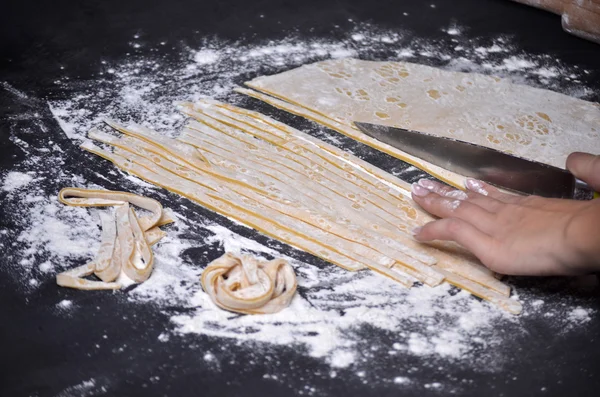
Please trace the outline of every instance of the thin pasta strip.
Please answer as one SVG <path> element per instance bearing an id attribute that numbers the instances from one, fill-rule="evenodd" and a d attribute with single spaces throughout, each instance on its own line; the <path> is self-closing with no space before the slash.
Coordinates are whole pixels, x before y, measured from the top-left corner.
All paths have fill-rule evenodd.
<path id="1" fill-rule="evenodd" d="M 102 212 L 100 214 L 102 229 L 101 245 L 94 261 L 95 267 L 94 274 L 103 281 L 108 282 L 116 280 L 120 273 L 121 269 L 120 255 L 114 255 L 116 250 L 117 252 L 121 249 L 117 244 L 117 234 L 116 221 L 114 213 L 112 215 Z"/>
<path id="2" fill-rule="evenodd" d="M 59 193 L 58 198 L 61 203 L 71 206 L 93 207 L 114 206 L 122 205 L 125 201 L 131 203 L 139 207 L 151 212 L 151 216 L 143 216 L 139 218 L 140 225 L 144 231 L 146 231 L 156 226 L 162 226 L 174 222 L 167 213 L 163 211 L 162 205 L 156 200 L 146 197 L 126 192 L 77 188 L 64 188 Z"/>
<path id="3" fill-rule="evenodd" d="M 95 270 L 95 264 L 91 262 L 87 264 L 61 273 L 56 276 L 56 282 L 59 286 L 83 290 L 114 290 L 122 288 L 119 283 L 113 282 L 94 281 L 83 278 L 94 274 Z"/>

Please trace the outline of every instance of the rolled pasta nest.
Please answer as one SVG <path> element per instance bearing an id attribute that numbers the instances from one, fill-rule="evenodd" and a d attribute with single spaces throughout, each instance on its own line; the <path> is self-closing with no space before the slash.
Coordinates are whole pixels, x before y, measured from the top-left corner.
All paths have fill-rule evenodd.
<path id="1" fill-rule="evenodd" d="M 289 305 L 297 289 L 297 283 L 293 268 L 284 259 L 276 259 L 269 261 L 261 261 L 251 256 L 246 255 L 238 257 L 230 253 L 226 253 L 209 264 L 202 274 L 201 281 L 204 290 L 211 298 L 216 305 L 223 309 L 234 312 L 246 314 L 265 314 L 279 312 Z"/>

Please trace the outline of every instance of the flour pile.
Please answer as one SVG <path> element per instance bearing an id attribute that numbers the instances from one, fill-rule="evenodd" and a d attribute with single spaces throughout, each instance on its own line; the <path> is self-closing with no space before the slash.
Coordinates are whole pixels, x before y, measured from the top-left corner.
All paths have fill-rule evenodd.
<path id="1" fill-rule="evenodd" d="M 516 288 L 526 312 L 520 317 L 511 316 L 490 305 L 450 286 L 437 288 L 416 287 L 410 290 L 371 272 L 352 273 L 315 260 L 266 237 L 257 242 L 254 233 L 227 220 L 228 228 L 204 215 L 200 207 L 185 200 L 173 200 L 173 195 L 121 172 L 98 158 L 94 164 L 72 144 L 78 144 L 92 126 L 100 124 L 103 116 L 126 122 L 135 121 L 174 137 L 185 118 L 175 110 L 174 102 L 208 97 L 258 109 L 284 121 L 295 120 L 303 130 L 366 159 L 377 154 L 355 142 L 305 121 L 298 121 L 247 98 L 232 93 L 232 89 L 252 77 L 274 73 L 327 58 L 348 57 L 412 61 L 457 70 L 491 73 L 536 86 L 554 89 L 584 98 L 593 94 L 582 85 L 588 72 L 545 56 L 526 55 L 505 37 L 486 43 L 462 36 L 460 27 L 448 27 L 445 40 L 433 43 L 408 38 L 399 33 L 360 26 L 342 41 L 306 40 L 293 35 L 286 39 L 256 44 L 245 44 L 208 40 L 202 47 L 183 51 L 178 59 L 167 61 L 158 56 L 145 55 L 144 49 L 161 47 L 160 43 L 146 43 L 137 37 L 132 41 L 132 55 L 126 63 L 108 64 L 99 61 L 96 80 L 74 83 L 67 74 L 56 81 L 57 87 L 74 92 L 69 100 L 53 100 L 48 105 L 68 139 L 33 144 L 27 140 L 27 132 L 15 133 L 11 139 L 28 158 L 1 178 L 1 188 L 6 196 L 7 209 L 17 214 L 14 226 L 0 231 L 0 250 L 10 246 L 10 260 L 24 294 L 33 294 L 41 284 L 53 283 L 55 274 L 92 258 L 100 239 L 99 222 L 94 210 L 62 206 L 54 196 L 45 195 L 42 186 L 57 190 L 68 185 L 126 190 L 154 197 L 173 210 L 178 219 L 168 230 L 168 234 L 155 248 L 155 270 L 149 281 L 124 293 L 131 302 L 150 302 L 160 308 L 177 307 L 189 309 L 172 315 L 157 343 L 165 342 L 184 334 L 200 334 L 233 340 L 250 347 L 258 344 L 288 346 L 330 364 L 332 378 L 340 368 L 363 368 L 376 356 L 428 357 L 432 363 L 457 362 L 473 368 L 500 369 L 508 359 L 498 347 L 507 339 L 526 332 L 521 323 L 533 318 L 559 333 L 585 325 L 594 313 L 583 301 L 559 296 L 546 304 L 533 287 Z M 224 251 L 253 253 L 266 258 L 285 255 L 298 273 L 299 292 L 289 308 L 274 315 L 240 316 L 217 309 L 200 287 L 199 278 L 204 266 Z M 87 166 L 68 170 L 60 168 L 73 156 L 80 156 Z M 393 168 L 393 172 L 403 178 L 414 178 L 414 167 Z M 402 374 L 384 381 L 409 386 L 410 374 Z M 62 310 L 78 311 L 76 302 L 56 302 Z M 439 389 L 444 385 L 433 383 L 428 388 Z M 206 351 L 205 360 L 210 361 L 213 353 Z M 360 369 L 357 377 L 370 376 Z M 49 128 L 39 123 L 41 132 Z"/>

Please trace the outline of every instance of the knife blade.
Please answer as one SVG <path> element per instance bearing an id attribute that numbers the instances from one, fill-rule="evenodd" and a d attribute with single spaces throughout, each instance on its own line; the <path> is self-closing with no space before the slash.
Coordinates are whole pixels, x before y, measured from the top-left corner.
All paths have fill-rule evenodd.
<path id="1" fill-rule="evenodd" d="M 405 129 L 361 122 L 353 122 L 359 129 L 367 135 L 411 155 L 448 170 L 468 177 L 475 178 L 505 189 L 532 195 L 557 198 L 575 198 L 576 188 L 586 191 L 591 196 L 590 188 L 583 182 L 576 179 L 571 173 L 566 170 L 546 164 L 510 155 L 494 149 L 450 138 L 442 137 Z"/>

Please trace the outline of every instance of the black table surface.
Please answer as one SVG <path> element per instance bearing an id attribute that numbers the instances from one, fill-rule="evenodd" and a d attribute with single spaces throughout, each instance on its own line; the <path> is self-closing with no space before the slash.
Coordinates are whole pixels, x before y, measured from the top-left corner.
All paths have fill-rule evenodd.
<path id="1" fill-rule="evenodd" d="M 95 74 L 99 56 L 116 62 L 129 51 L 128 40 L 140 30 L 147 41 L 183 42 L 193 47 L 210 34 L 234 40 L 244 36 L 249 42 L 285 36 L 284 26 L 308 37 L 332 37 L 331 25 L 349 29 L 354 25 L 349 20 L 367 22 L 383 28 L 403 28 L 418 37 L 435 39 L 442 28 L 454 22 L 469 29 L 470 34 L 483 37 L 504 34 L 512 36 L 523 50 L 536 54 L 549 54 L 591 71 L 584 83 L 596 90 L 591 99 L 598 100 L 600 91 L 600 47 L 562 32 L 558 16 L 507 1 L 499 0 L 328 1 L 324 0 L 280 1 L 273 0 L 203 1 L 109 0 L 80 2 L 60 0 L 34 3 L 16 1 L 0 6 L 0 83 L 6 82 L 33 99 L 67 99 L 72 93 L 62 91 L 52 83 L 61 72 L 61 65 L 67 65 L 73 79 L 87 80 Z M 273 361 L 253 356 L 254 366 L 243 365 L 249 358 L 244 351 L 230 353 L 235 360 L 216 371 L 202 367 L 196 346 L 209 346 L 215 341 L 205 336 L 189 335 L 157 345 L 156 339 L 168 322 L 168 315 L 150 305 L 136 305 L 136 321 L 122 319 L 128 314 L 129 303 L 110 294 L 90 293 L 59 289 L 51 282 L 42 285 L 36 293 L 25 297 L 18 289 L 17 282 L 8 274 L 7 251 L 0 254 L 0 396 L 41 396 L 68 395 L 68 387 L 90 379 L 110 379 L 105 389 L 97 388 L 80 395 L 151 396 L 296 395 L 304 386 L 302 379 L 310 379 L 320 395 L 437 395 L 436 390 L 395 388 L 393 384 L 369 385 L 341 371 L 336 379 L 314 376 L 318 371 L 326 372 L 325 364 L 284 347 L 273 347 L 269 354 L 278 358 L 282 371 L 294 372 L 299 377 L 284 384 L 264 379 L 262 375 L 273 367 Z M 501 373 L 476 372 L 451 366 L 435 370 L 474 380 L 458 394 L 473 396 L 598 395 L 600 388 L 600 344 L 598 340 L 600 316 L 596 315 L 584 330 L 571 332 L 554 345 L 554 336 L 532 323 L 526 337 L 502 347 L 516 356 Z M 16 127 L 25 128 L 33 121 L 16 117 L 37 104 L 14 95 L 5 85 L 0 87 L 0 171 L 4 172 L 23 160 L 23 155 L 9 139 Z M 112 342 L 138 347 L 127 354 L 116 356 L 108 349 L 88 354 L 86 339 L 99 339 L 108 333 Z M 58 298 L 75 300 L 82 309 L 76 316 L 58 318 L 49 308 Z M 70 145 L 47 109 L 38 116 L 51 128 L 45 138 L 32 136 L 23 139 L 51 139 Z M 269 245 L 269 239 L 223 220 L 227 227 Z M 0 227 L 9 229 L 16 227 L 9 212 L 0 209 Z M 286 253 L 302 260 L 316 260 L 309 255 L 285 247 Z M 218 215 L 194 206 L 194 216 L 216 219 Z M 59 187 L 48 182 L 42 187 L 50 194 L 55 194 Z M 72 164 L 65 164 L 66 172 L 78 166 L 78 154 L 73 154 Z M 422 370 L 418 375 L 425 382 L 430 374 Z M 422 12 L 435 2 L 436 12 Z M 401 12 L 409 12 L 412 17 L 400 19 Z M 182 200 L 176 196 L 166 194 L 170 201 Z M 508 383 L 509 374 L 520 376 Z"/>

